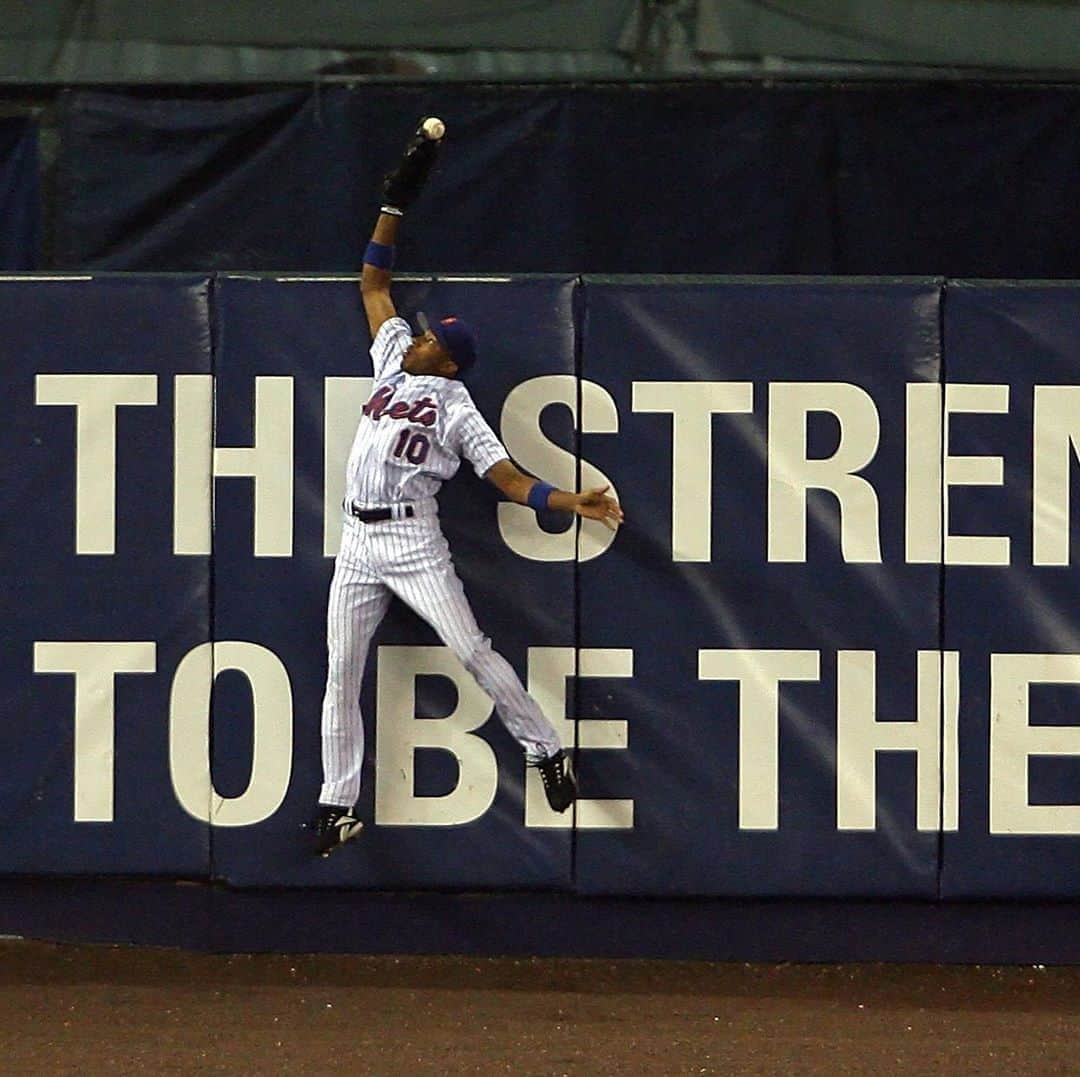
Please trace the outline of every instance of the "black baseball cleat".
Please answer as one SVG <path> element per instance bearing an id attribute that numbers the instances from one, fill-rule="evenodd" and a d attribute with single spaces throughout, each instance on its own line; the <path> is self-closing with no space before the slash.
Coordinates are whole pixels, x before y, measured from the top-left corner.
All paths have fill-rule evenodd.
<path id="1" fill-rule="evenodd" d="M 554 755 L 531 764 L 538 769 L 549 805 L 556 812 L 564 812 L 573 804 L 577 794 L 577 787 L 568 756 L 564 750 L 560 749 Z"/>
<path id="2" fill-rule="evenodd" d="M 314 834 L 314 852 L 324 858 L 346 842 L 355 837 L 362 831 L 363 825 L 355 816 L 354 809 L 335 806 L 319 805 L 317 815 L 307 826 Z"/>

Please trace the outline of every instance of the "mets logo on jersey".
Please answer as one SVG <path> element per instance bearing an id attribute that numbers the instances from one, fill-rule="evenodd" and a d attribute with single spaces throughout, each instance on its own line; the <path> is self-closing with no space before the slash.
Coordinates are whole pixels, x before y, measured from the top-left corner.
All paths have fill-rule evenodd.
<path id="1" fill-rule="evenodd" d="M 384 417 L 401 421 L 407 421 L 430 427 L 435 425 L 438 415 L 437 404 L 431 398 L 426 396 L 416 401 L 400 401 L 390 404 L 395 390 L 389 386 L 382 386 L 362 408 L 363 414 L 377 422 Z"/>

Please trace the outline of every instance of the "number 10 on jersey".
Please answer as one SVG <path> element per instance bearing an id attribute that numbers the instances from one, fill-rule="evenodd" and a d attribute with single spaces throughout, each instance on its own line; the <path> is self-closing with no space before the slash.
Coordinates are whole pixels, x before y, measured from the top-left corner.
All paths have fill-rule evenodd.
<path id="1" fill-rule="evenodd" d="M 399 458 L 403 456 L 411 463 L 417 465 L 421 464 L 426 460 L 430 447 L 430 443 L 427 437 L 422 433 L 413 431 L 409 429 L 403 429 L 400 434 L 395 444 L 392 455 Z"/>

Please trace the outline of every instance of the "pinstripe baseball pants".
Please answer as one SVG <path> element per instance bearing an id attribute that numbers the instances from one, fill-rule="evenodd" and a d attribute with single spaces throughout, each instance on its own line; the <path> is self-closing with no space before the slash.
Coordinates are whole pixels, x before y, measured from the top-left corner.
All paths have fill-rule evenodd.
<path id="1" fill-rule="evenodd" d="M 451 560 L 449 547 L 439 525 L 436 503 L 432 500 L 415 504 L 416 517 L 365 524 L 347 515 L 329 594 L 327 619 L 328 673 L 322 713 L 322 756 L 324 780 L 319 803 L 353 807 L 359 795 L 364 748 L 364 734 L 360 704 L 361 681 L 371 640 L 394 594 L 424 618 L 493 700 L 501 720 L 531 760 L 549 756 L 561 747 L 558 734 L 524 687 L 511 665 L 491 647 L 491 641 L 480 631 Z"/>

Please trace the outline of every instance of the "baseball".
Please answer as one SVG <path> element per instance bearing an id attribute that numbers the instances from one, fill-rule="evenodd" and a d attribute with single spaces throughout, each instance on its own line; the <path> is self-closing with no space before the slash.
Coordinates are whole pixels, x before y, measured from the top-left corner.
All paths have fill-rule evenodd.
<path id="1" fill-rule="evenodd" d="M 430 117 L 425 119 L 422 125 L 422 130 L 426 138 L 435 141 L 439 140 L 445 135 L 445 125 L 441 119 L 434 117 Z"/>

